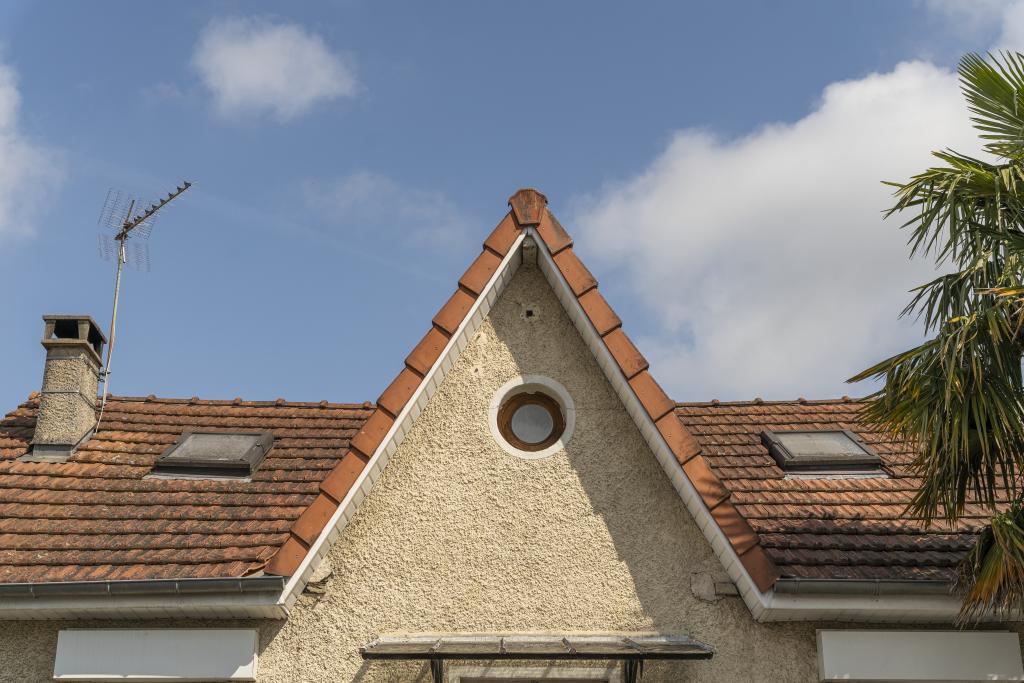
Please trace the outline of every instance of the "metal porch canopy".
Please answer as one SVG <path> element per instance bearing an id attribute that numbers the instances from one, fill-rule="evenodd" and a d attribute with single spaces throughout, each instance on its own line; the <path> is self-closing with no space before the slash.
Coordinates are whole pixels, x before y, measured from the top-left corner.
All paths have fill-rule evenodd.
<path id="1" fill-rule="evenodd" d="M 449 660 L 622 660 L 624 665 L 625 683 L 635 683 L 645 660 L 679 660 L 710 659 L 714 653 L 713 647 L 686 636 L 642 633 L 612 633 L 608 634 L 524 634 L 516 635 L 426 634 L 382 636 L 359 649 L 365 660 L 417 660 L 430 662 L 434 683 L 443 683 L 444 663 Z"/>

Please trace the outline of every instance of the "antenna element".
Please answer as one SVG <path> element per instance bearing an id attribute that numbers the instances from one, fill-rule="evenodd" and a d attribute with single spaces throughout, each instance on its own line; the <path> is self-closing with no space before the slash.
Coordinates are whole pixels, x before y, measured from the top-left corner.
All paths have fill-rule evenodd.
<path id="1" fill-rule="evenodd" d="M 107 235 L 100 235 L 100 254 L 109 257 L 116 241 L 117 260 L 112 315 L 105 363 L 99 378 L 104 384 L 100 411 L 95 429 L 99 429 L 109 391 L 109 381 L 112 353 L 114 347 L 122 270 L 122 266 L 127 263 L 136 268 L 148 270 L 148 251 L 143 244 L 134 243 L 125 247 L 129 239 L 135 237 L 142 239 L 148 238 L 158 212 L 190 188 L 192 183 L 185 181 L 165 197 L 153 202 L 139 213 L 135 213 L 136 204 L 143 204 L 133 199 L 124 199 L 121 192 L 110 191 L 108 195 L 99 221 L 118 231 L 112 239 Z M 130 252 L 133 258 L 128 258 Z"/>

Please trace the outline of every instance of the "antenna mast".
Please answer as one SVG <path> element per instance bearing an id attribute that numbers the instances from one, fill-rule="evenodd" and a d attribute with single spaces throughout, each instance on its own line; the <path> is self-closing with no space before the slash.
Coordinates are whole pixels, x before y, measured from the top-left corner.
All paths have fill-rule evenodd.
<path id="1" fill-rule="evenodd" d="M 152 203 L 142 213 L 134 214 L 136 201 L 130 200 L 117 234 L 113 238 L 117 243 L 117 261 L 111 323 L 109 332 L 110 336 L 104 366 L 99 376 L 103 384 L 103 391 L 100 411 L 95 430 L 99 428 L 109 391 L 109 380 L 112 354 L 114 347 L 122 270 L 122 266 L 128 262 L 126 248 L 126 243 L 136 230 L 139 236 L 148 237 L 149 231 L 157 213 L 172 201 L 180 196 L 191 187 L 192 183 L 185 181 L 164 198 Z M 113 211 L 119 204 L 120 194 L 113 197 L 108 194 L 108 204 Z M 140 250 L 140 260 L 147 259 Z"/>

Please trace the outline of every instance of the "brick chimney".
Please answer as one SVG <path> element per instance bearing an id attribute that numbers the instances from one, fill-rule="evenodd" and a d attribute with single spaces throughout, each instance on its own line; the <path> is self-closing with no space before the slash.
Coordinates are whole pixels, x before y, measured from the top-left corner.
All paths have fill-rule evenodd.
<path id="1" fill-rule="evenodd" d="M 89 316 L 59 315 L 46 315 L 42 344 L 46 351 L 46 356 L 39 408 L 31 451 L 22 459 L 30 461 L 65 461 L 79 444 L 90 436 L 96 425 L 98 382 L 102 363 L 101 356 L 106 339 L 93 319 Z"/>

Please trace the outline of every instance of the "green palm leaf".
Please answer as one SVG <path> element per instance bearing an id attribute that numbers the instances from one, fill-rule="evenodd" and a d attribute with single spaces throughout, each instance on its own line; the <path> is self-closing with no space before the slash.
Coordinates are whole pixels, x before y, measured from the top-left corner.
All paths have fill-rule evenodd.
<path id="1" fill-rule="evenodd" d="M 885 216 L 904 215 L 910 254 L 930 257 L 947 271 L 915 289 L 902 316 L 917 315 L 932 338 L 921 345 L 873 365 L 850 380 L 881 378 L 885 384 L 865 402 L 863 417 L 896 438 L 917 444 L 918 450 L 910 469 L 923 480 L 908 509 L 927 524 L 939 518 L 952 526 L 963 515 L 968 504 L 978 503 L 993 509 L 994 518 L 960 568 L 958 586 L 965 597 L 962 619 L 973 619 L 993 609 L 1004 613 L 1024 605 L 1024 522 L 1019 501 L 1007 511 L 999 511 L 1011 500 L 1019 500 L 1019 483 L 1024 470 L 1024 381 L 1021 370 L 1024 320 L 1024 55 L 1006 53 L 996 56 L 966 55 L 959 65 L 960 82 L 974 124 L 991 159 L 980 159 L 948 150 L 933 153 L 939 163 L 903 183 L 893 183 L 895 201 Z"/>

